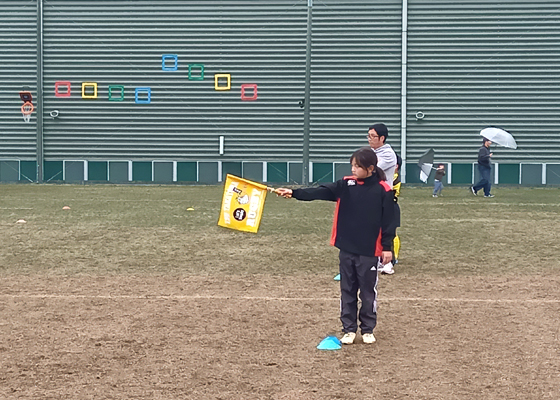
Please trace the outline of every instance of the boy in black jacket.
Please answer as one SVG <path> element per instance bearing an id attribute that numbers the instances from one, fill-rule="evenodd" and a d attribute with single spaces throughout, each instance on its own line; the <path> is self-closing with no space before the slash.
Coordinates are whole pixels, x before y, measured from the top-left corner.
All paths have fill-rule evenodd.
<path id="1" fill-rule="evenodd" d="M 384 265 L 392 260 L 391 249 L 395 233 L 392 227 L 394 206 L 392 190 L 386 182 L 383 171 L 376 167 L 378 161 L 375 154 L 369 147 L 358 149 L 350 158 L 353 176 L 345 178 L 334 183 L 322 185 L 316 188 L 290 189 L 283 188 L 277 189 L 276 193 L 287 198 L 293 197 L 305 201 L 318 200 L 337 201 L 330 243 L 340 250 L 341 319 L 344 335 L 340 341 L 344 344 L 354 344 L 358 327 L 358 288 L 362 304 L 359 314 L 360 327 L 364 343 L 375 343 L 373 332 L 377 321 L 377 268 L 379 257 Z"/>

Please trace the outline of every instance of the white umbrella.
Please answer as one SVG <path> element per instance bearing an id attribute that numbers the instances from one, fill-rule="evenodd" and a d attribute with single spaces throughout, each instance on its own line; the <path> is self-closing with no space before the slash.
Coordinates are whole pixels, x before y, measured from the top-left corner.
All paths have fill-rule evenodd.
<path id="1" fill-rule="evenodd" d="M 504 147 L 515 149 L 517 148 L 516 142 L 512 135 L 508 132 L 502 129 L 494 127 L 488 127 L 480 130 L 480 135 L 490 140 L 495 143 Z"/>
<path id="2" fill-rule="evenodd" d="M 420 169 L 420 180 L 426 183 L 433 168 L 434 153 L 434 149 L 429 149 L 421 155 L 417 165 Z"/>

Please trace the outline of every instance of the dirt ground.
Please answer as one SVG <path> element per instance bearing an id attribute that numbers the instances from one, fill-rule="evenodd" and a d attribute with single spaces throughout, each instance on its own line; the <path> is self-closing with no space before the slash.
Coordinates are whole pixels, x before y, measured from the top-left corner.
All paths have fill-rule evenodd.
<path id="1" fill-rule="evenodd" d="M 357 344 L 334 351 L 316 350 L 318 343 L 329 334 L 339 334 L 338 305 L 338 286 L 331 276 L 310 274 L 275 277 L 268 275 L 224 276 L 85 276 L 5 275 L 0 278 L 0 399 L 99 399 L 284 399 L 560 399 L 560 301 L 558 297 L 560 274 L 529 276 L 422 278 L 405 274 L 379 277 L 379 319 L 375 334 L 378 340 L 374 345 Z"/>

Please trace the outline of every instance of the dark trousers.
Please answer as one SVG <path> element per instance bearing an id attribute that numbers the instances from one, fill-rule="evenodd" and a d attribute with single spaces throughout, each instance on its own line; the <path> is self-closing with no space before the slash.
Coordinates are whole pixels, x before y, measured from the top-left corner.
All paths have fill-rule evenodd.
<path id="1" fill-rule="evenodd" d="M 358 255 L 340 250 L 339 256 L 340 264 L 341 314 L 341 320 L 343 327 L 343 332 L 357 332 L 358 326 L 358 289 L 360 293 L 360 299 L 362 303 L 359 313 L 359 317 L 361 333 L 372 333 L 376 325 L 377 319 L 377 257 L 370 257 Z"/>
<path id="2" fill-rule="evenodd" d="M 479 182 L 474 185 L 473 188 L 476 192 L 483 188 L 484 190 L 484 195 L 490 195 L 491 185 L 491 167 L 487 167 L 482 165 L 478 165 L 479 172 L 480 174 L 480 178 Z"/>

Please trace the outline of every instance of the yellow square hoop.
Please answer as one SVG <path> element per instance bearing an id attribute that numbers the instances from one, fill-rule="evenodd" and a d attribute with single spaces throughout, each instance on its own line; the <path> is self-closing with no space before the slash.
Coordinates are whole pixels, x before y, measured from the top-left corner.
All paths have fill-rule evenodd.
<path id="1" fill-rule="evenodd" d="M 93 99 L 97 98 L 97 83 L 93 82 L 83 82 L 82 85 L 82 98 L 87 99 Z M 94 92 L 93 95 L 86 95 L 85 92 L 86 87 L 93 87 Z"/>
<path id="2" fill-rule="evenodd" d="M 231 74 L 215 74 L 215 90 L 219 91 L 223 91 L 230 90 L 231 88 Z M 221 78 L 226 78 L 227 80 L 227 86 L 219 86 L 219 79 Z"/>

